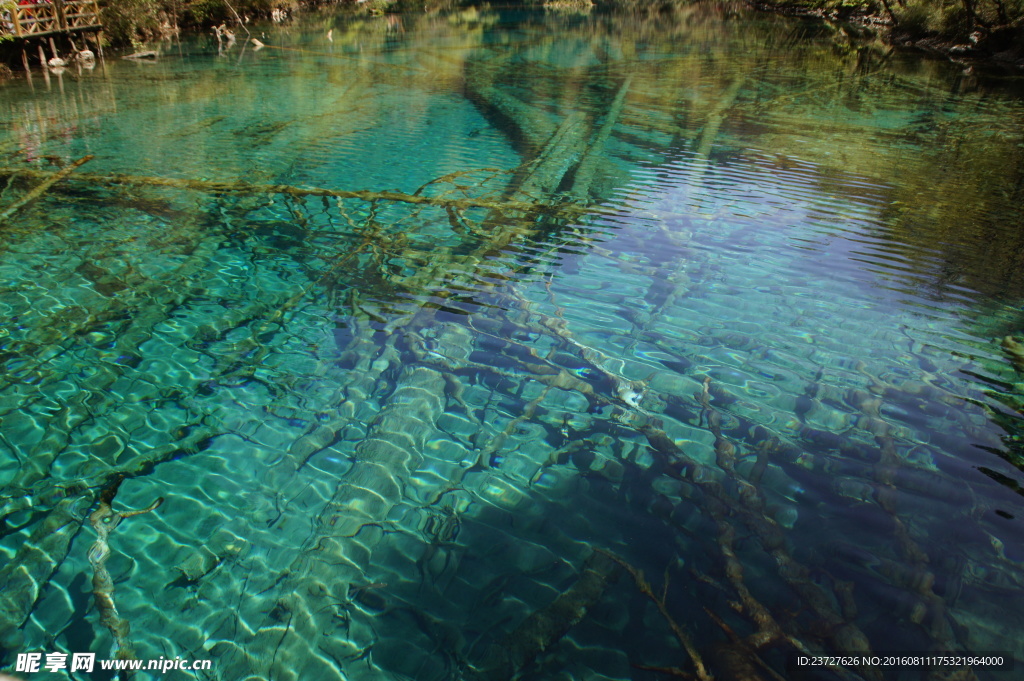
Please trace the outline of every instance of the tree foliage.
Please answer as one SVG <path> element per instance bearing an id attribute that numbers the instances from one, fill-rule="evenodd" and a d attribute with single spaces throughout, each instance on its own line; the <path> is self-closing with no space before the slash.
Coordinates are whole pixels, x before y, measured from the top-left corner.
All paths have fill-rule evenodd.
<path id="1" fill-rule="evenodd" d="M 1024 46 L 1019 43 L 1021 29 L 1024 25 L 1024 0 L 900 0 L 889 7 L 897 29 L 912 35 L 934 35 L 962 41 L 974 44 L 982 40 L 997 41 L 992 47 L 996 49 L 1008 49 L 1012 47 L 1016 38 L 1018 48 Z"/>
<path id="2" fill-rule="evenodd" d="M 11 16 L 16 10 L 17 6 L 15 0 L 0 0 L 0 22 L 6 22 L 8 16 Z M 0 43 L 13 38 L 12 34 L 5 30 L 6 26 L 0 23 Z M 4 79 L 3 73 L 0 73 L 0 80 Z"/>
<path id="3" fill-rule="evenodd" d="M 158 38 L 181 28 L 205 27 L 225 22 L 234 23 L 236 11 L 240 17 L 255 19 L 269 15 L 273 9 L 295 10 L 298 6 L 297 0 L 101 0 L 103 21 L 112 42 L 125 44 L 136 41 Z"/>

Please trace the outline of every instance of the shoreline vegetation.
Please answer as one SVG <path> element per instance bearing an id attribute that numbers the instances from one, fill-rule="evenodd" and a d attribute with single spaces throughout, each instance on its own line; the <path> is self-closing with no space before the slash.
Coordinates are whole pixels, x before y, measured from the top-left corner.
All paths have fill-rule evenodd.
<path id="1" fill-rule="evenodd" d="M 881 41 L 899 48 L 915 48 L 971 66 L 976 64 L 1024 69 L 1024 0 L 746 0 L 736 3 L 723 3 L 767 12 L 815 18 L 832 26 L 844 41 Z M 247 34 L 246 23 L 260 20 L 287 21 L 297 13 L 329 6 L 346 7 L 359 14 L 380 15 L 410 11 L 437 11 L 475 3 L 469 0 L 220 0 L 100 0 L 107 45 L 138 52 L 145 43 L 174 38 L 183 31 L 194 31 Z M 613 13 L 628 12 L 655 16 L 670 13 L 681 6 L 693 4 L 693 0 L 579 0 L 525 0 L 523 7 L 543 7 L 549 11 L 585 14 L 596 11 Z M 0 34 L 0 80 L 14 75 L 18 68 L 13 41 Z"/>
<path id="2" fill-rule="evenodd" d="M 912 48 L 943 56 L 966 65 L 978 62 L 1024 69 L 1024 0 L 808 0 L 793 0 L 786 2 L 763 2 L 755 0 L 750 4 L 758 10 L 794 15 L 817 17 L 839 27 L 852 38 L 877 37 L 894 46 Z"/>

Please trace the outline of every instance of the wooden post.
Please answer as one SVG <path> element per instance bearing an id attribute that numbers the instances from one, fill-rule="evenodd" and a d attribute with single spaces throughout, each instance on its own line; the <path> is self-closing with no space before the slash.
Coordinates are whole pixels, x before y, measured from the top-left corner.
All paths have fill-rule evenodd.
<path id="1" fill-rule="evenodd" d="M 54 6 L 58 30 L 67 30 L 67 24 L 63 1 L 64 0 L 53 0 L 53 6 Z"/>
<path id="2" fill-rule="evenodd" d="M 102 43 L 103 41 L 103 33 L 101 27 L 99 31 L 94 32 L 94 36 L 97 47 L 97 53 L 101 63 L 101 66 L 105 73 L 105 66 Z M 93 0 L 93 4 L 94 18 L 93 23 L 102 27 L 102 22 L 100 13 L 100 9 L 98 4 L 98 0 Z"/>
<path id="3" fill-rule="evenodd" d="M 44 50 L 42 43 L 39 43 L 38 46 L 39 56 L 42 70 L 46 84 L 48 90 L 50 87 L 50 80 L 48 68 Z"/>
<path id="4" fill-rule="evenodd" d="M 23 46 L 22 53 L 22 59 L 23 65 L 25 69 L 26 75 L 27 80 L 31 90 L 34 92 L 34 85 L 32 81 L 32 75 L 27 53 L 27 52 Z"/>
<path id="5" fill-rule="evenodd" d="M 54 58 L 58 58 L 58 54 L 56 50 L 54 40 L 51 35 L 48 39 L 52 55 Z"/>

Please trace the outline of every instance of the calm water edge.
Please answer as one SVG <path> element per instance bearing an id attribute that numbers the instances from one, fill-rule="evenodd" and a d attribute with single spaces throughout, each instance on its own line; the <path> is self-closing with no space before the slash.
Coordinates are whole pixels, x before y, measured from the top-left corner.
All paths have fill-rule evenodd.
<path id="1" fill-rule="evenodd" d="M 657 14 L 580 14 L 491 8 L 380 17 L 308 13 L 287 24 L 249 26 L 266 47 L 203 36 L 165 44 L 156 62 L 120 62 L 0 85 L 0 211 L 61 166 L 91 153 L 95 158 L 0 225 L 0 641 L 10 673 L 20 652 L 212 660 L 210 671 L 166 673 L 163 678 L 307 680 L 695 679 L 1008 680 L 1024 676 L 1024 426 L 1024 88 L 1021 81 L 855 42 L 836 26 L 697 5 Z M 832 670 L 801 666 L 796 654 L 885 653 L 1003 655 L 1003 668 L 856 663 Z M 62 670 L 19 677 L 111 679 L 115 672 Z M 369 192 L 357 195 L 276 191 L 256 184 Z"/>

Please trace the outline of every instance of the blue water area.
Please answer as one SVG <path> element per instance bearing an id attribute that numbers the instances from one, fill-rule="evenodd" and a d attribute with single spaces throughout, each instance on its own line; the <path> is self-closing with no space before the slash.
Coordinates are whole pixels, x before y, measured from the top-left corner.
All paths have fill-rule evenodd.
<path id="1" fill-rule="evenodd" d="M 210 671 L 164 673 L 167 679 L 688 679 L 996 680 L 1020 678 L 1024 655 L 1022 448 L 1024 395 L 1024 104 L 1019 79 L 900 52 L 824 23 L 696 5 L 649 13 L 553 6 L 529 12 L 483 7 L 417 14 L 309 13 L 279 24 L 251 25 L 230 44 L 205 35 L 155 45 L 155 61 L 115 59 L 0 85 L 0 642 L 9 672 L 22 652 L 91 652 L 103 658 L 211 660 Z M 885 654 L 996 656 L 1003 664 L 912 665 L 884 659 Z M 799 655 L 880 655 L 832 668 L 801 666 Z M 94 158 L 34 196 L 49 176 L 88 154 Z M 114 678 L 61 669 L 46 678 Z"/>

